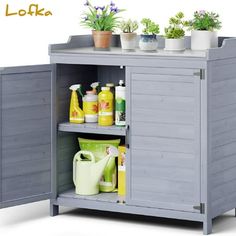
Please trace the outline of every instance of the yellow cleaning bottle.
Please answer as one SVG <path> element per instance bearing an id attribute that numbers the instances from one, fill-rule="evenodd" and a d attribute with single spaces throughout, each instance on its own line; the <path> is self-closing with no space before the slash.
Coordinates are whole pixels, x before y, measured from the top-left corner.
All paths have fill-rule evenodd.
<path id="1" fill-rule="evenodd" d="M 98 96 L 99 111 L 98 116 L 98 124 L 102 126 L 109 126 L 113 125 L 113 95 L 111 92 L 109 87 L 102 87 L 101 91 Z"/>
<path id="2" fill-rule="evenodd" d="M 83 111 L 82 110 L 79 106 L 79 102 L 77 94 L 77 89 L 82 97 L 83 97 L 83 95 L 81 91 L 81 86 L 80 84 L 76 84 L 74 85 L 73 85 L 68 89 L 72 90 L 71 98 L 70 103 L 69 119 L 71 123 L 75 123 L 79 124 L 84 123 L 85 116 Z"/>

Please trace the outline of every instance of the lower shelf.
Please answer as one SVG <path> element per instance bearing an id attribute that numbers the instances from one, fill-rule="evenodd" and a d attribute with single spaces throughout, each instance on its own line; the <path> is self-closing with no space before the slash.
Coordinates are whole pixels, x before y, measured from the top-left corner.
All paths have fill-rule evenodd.
<path id="1" fill-rule="evenodd" d="M 60 194 L 59 193 L 58 198 L 51 202 L 56 205 L 74 208 L 78 208 L 96 210 L 124 213 L 143 215 L 171 218 L 186 220 L 191 220 L 203 222 L 204 218 L 204 214 L 182 211 L 172 210 L 157 208 L 141 206 L 133 205 L 122 203 L 117 203 L 118 197 L 117 193 L 102 193 L 95 195 L 87 196 L 79 195 L 75 194 L 75 190 L 71 189 Z"/>
<path id="2" fill-rule="evenodd" d="M 83 200 L 89 200 L 93 201 L 102 202 L 117 203 L 118 199 L 118 197 L 117 193 L 101 193 L 94 195 L 90 195 L 88 196 L 75 194 L 75 190 L 73 189 L 66 191 L 59 195 L 59 197 L 68 198 L 78 199 Z"/>

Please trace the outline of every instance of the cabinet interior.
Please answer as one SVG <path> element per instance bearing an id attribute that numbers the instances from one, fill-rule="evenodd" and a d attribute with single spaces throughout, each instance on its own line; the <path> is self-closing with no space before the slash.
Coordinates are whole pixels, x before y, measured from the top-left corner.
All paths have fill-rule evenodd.
<path id="1" fill-rule="evenodd" d="M 90 124 L 72 125 L 69 127 L 68 119 L 71 92 L 68 88 L 74 84 L 81 84 L 83 93 L 88 90 L 91 90 L 90 83 L 98 81 L 102 87 L 107 83 L 113 83 L 117 85 L 120 79 L 125 81 L 125 68 L 121 68 L 120 66 L 110 66 L 88 65 L 73 65 L 57 64 L 57 73 L 56 78 L 57 82 L 56 95 L 57 123 L 58 127 L 66 122 L 67 125 L 61 131 L 60 127 L 57 133 L 57 190 L 58 196 L 82 199 L 81 198 L 94 200 L 109 201 L 117 202 L 117 193 L 99 193 L 98 195 L 90 196 L 81 196 L 75 194 L 73 180 L 72 176 L 73 172 L 73 158 L 75 153 L 79 151 L 79 146 L 78 137 L 103 140 L 108 139 L 114 139 L 121 138 L 121 144 L 125 144 L 125 136 L 122 128 L 116 127 L 100 127 L 95 124 L 91 124 L 91 127 L 94 127 L 94 131 L 90 126 Z M 82 100 L 79 96 L 80 108 L 82 105 Z M 106 134 L 108 128 L 110 130 L 108 135 Z M 122 131 L 117 135 L 118 130 Z"/>

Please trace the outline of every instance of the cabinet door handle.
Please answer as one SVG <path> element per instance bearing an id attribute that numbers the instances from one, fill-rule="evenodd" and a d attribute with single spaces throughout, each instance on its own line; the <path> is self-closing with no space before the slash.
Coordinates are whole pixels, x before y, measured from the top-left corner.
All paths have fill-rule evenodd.
<path id="1" fill-rule="evenodd" d="M 130 128 L 128 124 L 126 127 L 126 131 L 125 144 L 126 148 L 128 148 L 128 150 L 130 146 L 129 141 L 129 130 Z"/>

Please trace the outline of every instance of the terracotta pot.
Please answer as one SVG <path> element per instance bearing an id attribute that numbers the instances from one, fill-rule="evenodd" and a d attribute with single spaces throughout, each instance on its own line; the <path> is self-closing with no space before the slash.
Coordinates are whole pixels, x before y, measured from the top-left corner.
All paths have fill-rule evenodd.
<path id="1" fill-rule="evenodd" d="M 108 49 L 110 47 L 112 35 L 112 31 L 97 31 L 93 30 L 92 32 L 94 43 L 95 48 L 102 49 Z"/>

